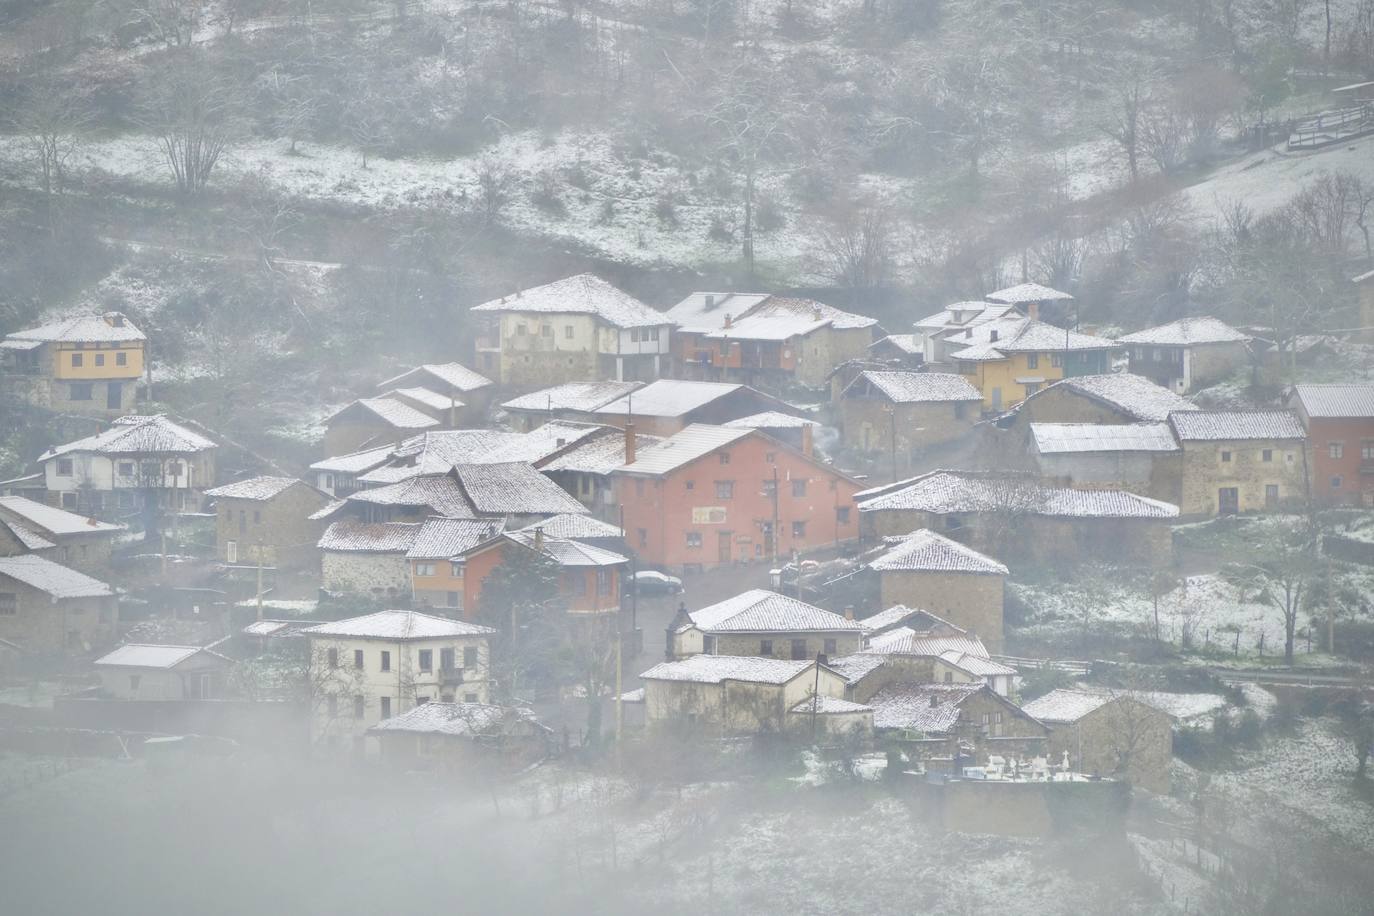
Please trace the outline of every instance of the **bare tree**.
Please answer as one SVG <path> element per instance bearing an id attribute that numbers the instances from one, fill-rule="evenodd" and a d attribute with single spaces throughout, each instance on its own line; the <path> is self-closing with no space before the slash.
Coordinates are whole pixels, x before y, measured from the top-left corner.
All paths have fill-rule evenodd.
<path id="1" fill-rule="evenodd" d="M 1145 116 L 1154 80 L 1153 72 L 1138 62 L 1130 61 L 1110 71 L 1108 77 L 1110 88 L 1108 92 L 1112 104 L 1110 119 L 1104 127 L 1104 132 L 1121 146 L 1127 161 L 1131 182 L 1139 179 L 1139 162 L 1142 144 L 1142 120 Z"/>
<path id="2" fill-rule="evenodd" d="M 181 194 L 188 198 L 196 197 L 205 189 L 213 172 L 240 129 L 238 97 L 232 85 L 209 70 L 199 53 L 187 52 L 166 71 L 155 77 L 145 93 L 141 116 L 144 124 L 156 136 L 158 148 Z"/>
<path id="3" fill-rule="evenodd" d="M 194 42 L 195 34 L 204 20 L 205 10 L 204 0 L 149 0 L 134 13 L 149 25 L 167 47 L 183 48 L 188 47 Z"/>
<path id="4" fill-rule="evenodd" d="M 55 197 L 64 187 L 68 164 L 76 153 L 91 120 L 90 111 L 84 100 L 74 93 L 44 80 L 37 84 L 29 98 L 13 117 L 15 130 L 26 137 L 31 156 L 37 167 L 46 207 L 49 230 L 55 229 Z"/>
<path id="5" fill-rule="evenodd" d="M 1252 590 L 1258 599 L 1269 604 L 1280 613 L 1285 634 L 1284 655 L 1286 665 L 1293 665 L 1297 621 L 1313 584 L 1328 575 L 1319 547 L 1321 533 L 1314 520 L 1309 518 L 1295 530 L 1273 532 L 1251 540 L 1248 561 L 1237 565 L 1228 571 L 1228 576 L 1244 590 Z"/>
<path id="6" fill-rule="evenodd" d="M 834 219 L 822 235 L 820 252 L 831 279 L 839 286 L 860 295 L 883 287 L 891 277 L 892 269 L 891 215 L 883 208 L 874 206 L 855 212 L 847 209 Z"/>

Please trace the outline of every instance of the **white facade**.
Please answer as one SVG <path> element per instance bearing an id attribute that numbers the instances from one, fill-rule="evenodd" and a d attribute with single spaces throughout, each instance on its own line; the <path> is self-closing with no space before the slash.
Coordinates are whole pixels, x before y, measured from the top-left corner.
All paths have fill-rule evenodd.
<path id="1" fill-rule="evenodd" d="M 145 489 L 162 490 L 183 495 L 171 497 L 178 508 L 198 505 L 198 497 L 192 495 L 213 484 L 213 459 L 202 455 L 151 458 L 138 456 L 113 456 L 83 452 L 72 452 L 47 459 L 43 466 L 46 490 L 59 494 L 60 504 L 65 508 L 75 508 L 78 503 L 77 494 L 84 492 L 133 492 Z"/>

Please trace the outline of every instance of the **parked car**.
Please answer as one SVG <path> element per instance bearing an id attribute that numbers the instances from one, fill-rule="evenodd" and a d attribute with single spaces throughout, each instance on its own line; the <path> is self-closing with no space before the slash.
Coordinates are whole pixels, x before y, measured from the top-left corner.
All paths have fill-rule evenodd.
<path id="1" fill-rule="evenodd" d="M 636 593 L 642 595 L 667 594 L 681 594 L 684 589 L 682 579 L 653 570 L 644 570 L 634 573 L 634 585 Z"/>

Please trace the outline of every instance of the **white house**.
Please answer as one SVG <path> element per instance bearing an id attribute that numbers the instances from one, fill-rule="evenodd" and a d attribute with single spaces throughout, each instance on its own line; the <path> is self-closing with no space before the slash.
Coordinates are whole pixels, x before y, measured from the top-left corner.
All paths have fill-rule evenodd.
<path id="1" fill-rule="evenodd" d="M 225 672 L 232 663 L 230 659 L 211 650 L 195 646 L 142 644 L 127 644 L 119 647 L 94 662 L 103 690 L 115 698 L 123 700 L 201 700 L 218 698 L 222 692 Z"/>

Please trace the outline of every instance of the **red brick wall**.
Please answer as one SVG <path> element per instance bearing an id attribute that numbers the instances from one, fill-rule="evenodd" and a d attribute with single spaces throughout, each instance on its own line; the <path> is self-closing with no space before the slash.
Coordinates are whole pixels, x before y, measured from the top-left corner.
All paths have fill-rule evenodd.
<path id="1" fill-rule="evenodd" d="M 1314 471 L 1312 476 L 1313 496 L 1319 502 L 1328 504 L 1361 502 L 1361 492 L 1374 494 L 1374 473 L 1360 474 L 1362 440 L 1374 440 L 1374 419 L 1337 419 L 1311 418 L 1309 422 L 1309 431 L 1314 457 Z M 1342 442 L 1344 455 L 1338 459 L 1329 457 L 1331 442 Z M 1341 476 L 1341 485 L 1338 489 L 1331 486 L 1331 478 Z M 1374 468 L 1374 460 L 1366 464 Z"/>

